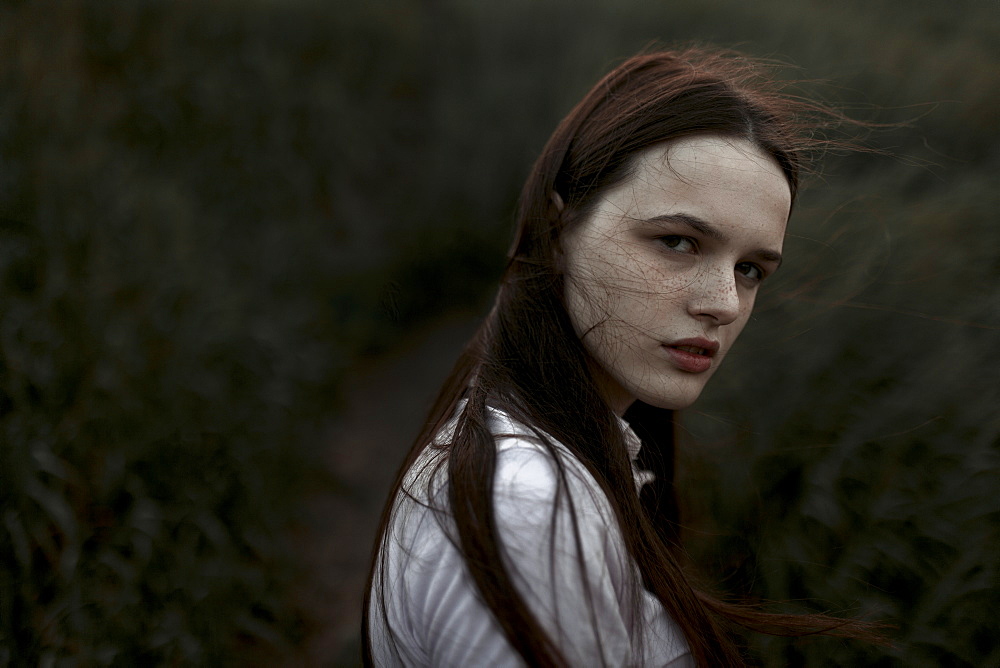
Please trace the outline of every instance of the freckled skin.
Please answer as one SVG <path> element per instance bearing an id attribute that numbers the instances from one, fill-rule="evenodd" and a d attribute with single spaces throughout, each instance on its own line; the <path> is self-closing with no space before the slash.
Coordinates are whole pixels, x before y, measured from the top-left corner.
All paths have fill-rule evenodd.
<path id="1" fill-rule="evenodd" d="M 595 376 L 610 406 L 621 415 L 636 398 L 661 408 L 682 409 L 694 402 L 749 319 L 759 285 L 759 278 L 776 270 L 791 202 L 789 185 L 776 161 L 748 141 L 703 134 L 658 145 L 639 155 L 632 178 L 602 196 L 593 214 L 563 234 L 562 245 L 568 315 L 592 359 Z M 697 336 L 721 344 L 708 371 L 696 374 L 674 366 L 664 344 Z M 683 223 L 688 218 L 704 222 L 714 233 Z"/>

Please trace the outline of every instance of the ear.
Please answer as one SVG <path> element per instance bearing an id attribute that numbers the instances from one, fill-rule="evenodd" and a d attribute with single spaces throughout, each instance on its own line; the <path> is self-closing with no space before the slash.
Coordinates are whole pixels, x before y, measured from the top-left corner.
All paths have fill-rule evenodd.
<path id="1" fill-rule="evenodd" d="M 562 235 L 565 228 L 561 225 L 558 226 L 554 225 L 551 229 L 555 232 L 552 242 L 554 256 L 553 258 L 556 269 L 561 275 L 565 270 L 564 256 L 562 248 Z M 564 201 L 559 193 L 554 190 L 550 192 L 549 205 L 549 218 L 555 220 L 561 217 L 564 211 L 565 207 Z"/>
<path id="2" fill-rule="evenodd" d="M 552 202 L 560 213 L 561 213 L 564 208 L 564 204 L 563 200 L 561 196 L 557 191 L 553 190 L 550 195 Z"/>
<path id="3" fill-rule="evenodd" d="M 553 190 L 550 194 L 550 206 L 554 207 L 556 214 L 561 214 L 564 209 L 564 204 L 563 200 L 561 196 L 557 191 Z"/>

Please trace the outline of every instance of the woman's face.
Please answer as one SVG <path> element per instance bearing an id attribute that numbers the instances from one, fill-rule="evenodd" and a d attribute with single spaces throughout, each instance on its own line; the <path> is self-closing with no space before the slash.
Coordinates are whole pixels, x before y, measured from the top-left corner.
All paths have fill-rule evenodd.
<path id="1" fill-rule="evenodd" d="M 636 398 L 662 408 L 681 409 L 693 403 L 732 345 L 749 318 L 761 280 L 778 268 L 791 199 L 788 182 L 774 159 L 747 141 L 703 134 L 659 145 L 639 154 L 633 177 L 600 197 L 593 214 L 565 232 L 561 241 L 567 308 L 575 330 L 592 359 L 598 383 L 613 409 L 621 415 Z"/>

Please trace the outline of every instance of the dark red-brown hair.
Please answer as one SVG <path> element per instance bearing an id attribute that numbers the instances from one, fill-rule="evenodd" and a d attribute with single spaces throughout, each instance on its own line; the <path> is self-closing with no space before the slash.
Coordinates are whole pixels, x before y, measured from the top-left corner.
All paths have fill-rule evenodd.
<path id="1" fill-rule="evenodd" d="M 844 120 L 836 111 L 785 92 L 773 77 L 774 68 L 730 51 L 693 49 L 644 53 L 629 59 L 600 80 L 559 124 L 532 169 L 520 197 L 516 232 L 494 307 L 457 362 L 400 472 L 381 521 L 364 610 L 364 658 L 370 664 L 369 614 L 381 614 L 382 592 L 374 588 L 394 498 L 401 493 L 402 476 L 448 420 L 459 414 L 455 436 L 447 447 L 448 507 L 443 509 L 457 533 L 456 548 L 462 553 L 476 587 L 510 643 L 531 666 L 565 666 L 564 657 L 514 586 L 496 529 L 493 506 L 494 438 L 487 427 L 487 407 L 494 407 L 561 444 L 585 465 L 607 496 L 632 559 L 638 566 L 643 586 L 657 597 L 683 632 L 699 666 L 737 666 L 745 663 L 730 631 L 733 624 L 760 632 L 790 635 L 821 633 L 870 638 L 868 625 L 816 615 L 779 615 L 721 601 L 695 588 L 680 565 L 676 530 L 677 506 L 673 489 L 673 413 L 637 403 L 626 415 L 643 441 L 643 464 L 657 473 L 657 480 L 637 498 L 621 430 L 590 374 L 587 355 L 567 316 L 557 249 L 563 231 L 591 212 L 597 196 L 628 177 L 638 154 L 653 146 L 692 135 L 710 134 L 747 140 L 774 158 L 785 174 L 794 200 L 801 176 L 818 153 L 834 143 L 822 130 Z M 546 441 L 558 465 L 560 458 L 551 442 Z"/>

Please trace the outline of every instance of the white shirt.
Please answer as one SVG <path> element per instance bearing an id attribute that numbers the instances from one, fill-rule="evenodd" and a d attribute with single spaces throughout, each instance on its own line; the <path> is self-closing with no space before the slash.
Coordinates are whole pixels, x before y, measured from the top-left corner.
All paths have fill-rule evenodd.
<path id="1" fill-rule="evenodd" d="M 573 510 L 564 496 L 557 505 L 555 531 L 552 523 L 558 473 L 552 456 L 529 429 L 510 420 L 503 412 L 491 410 L 490 429 L 496 435 L 497 453 L 494 498 L 498 531 L 512 578 L 534 614 L 573 666 L 624 666 L 668 666 L 672 668 L 694 668 L 694 663 L 683 635 L 656 598 L 642 588 L 638 569 L 628 554 L 608 501 L 591 475 L 565 448 L 556 444 L 565 470 Z M 429 447 L 406 476 L 403 493 L 398 496 L 388 531 L 383 574 L 387 628 L 378 599 L 379 575 L 373 589 L 370 622 L 373 657 L 376 666 L 524 666 L 521 656 L 511 647 L 487 607 L 483 604 L 463 560 L 452 541 L 458 538 L 447 514 L 431 508 L 447 508 L 446 464 L 435 470 L 443 452 Z M 623 420 L 638 490 L 651 474 L 636 470 L 635 459 L 642 444 Z M 446 443 L 454 430 L 454 420 L 436 441 Z M 632 619 L 635 599 L 639 599 L 640 619 Z M 575 515 L 580 543 L 575 540 L 572 520 Z"/>

